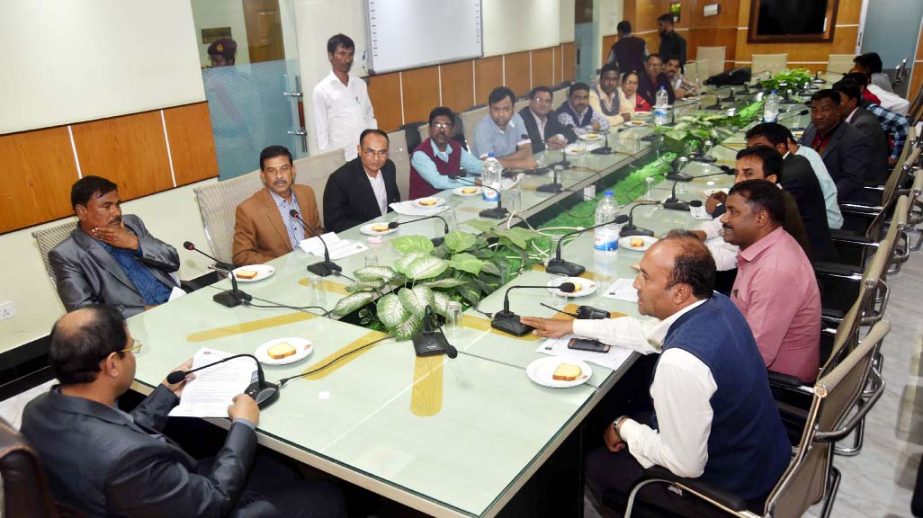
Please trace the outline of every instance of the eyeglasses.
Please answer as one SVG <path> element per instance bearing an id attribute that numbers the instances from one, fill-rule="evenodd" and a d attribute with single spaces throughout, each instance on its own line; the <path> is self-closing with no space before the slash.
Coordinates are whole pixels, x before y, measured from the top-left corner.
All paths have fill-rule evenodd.
<path id="1" fill-rule="evenodd" d="M 538 103 L 541 104 L 548 104 L 548 105 L 552 104 L 552 99 L 547 99 L 540 97 L 534 97 L 533 100 Z"/>
<path id="2" fill-rule="evenodd" d="M 364 156 L 371 157 L 387 157 L 390 151 L 386 150 L 381 150 L 363 149 L 362 152 Z"/>
<path id="3" fill-rule="evenodd" d="M 132 338 L 132 344 L 131 346 L 119 351 L 120 353 L 131 352 L 134 354 L 138 354 L 141 350 L 143 345 L 141 341 Z"/>
<path id="4" fill-rule="evenodd" d="M 435 122 L 430 124 L 431 127 L 438 129 L 449 129 L 453 127 L 453 125 L 454 124 L 450 123 Z"/>

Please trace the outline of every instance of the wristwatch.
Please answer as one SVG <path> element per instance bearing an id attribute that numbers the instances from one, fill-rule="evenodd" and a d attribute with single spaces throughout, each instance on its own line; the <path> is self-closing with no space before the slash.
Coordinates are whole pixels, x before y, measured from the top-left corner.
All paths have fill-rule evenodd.
<path id="1" fill-rule="evenodd" d="M 620 432 L 620 427 L 625 420 L 631 418 L 626 415 L 622 415 L 615 420 L 612 424 L 613 427 L 620 440 L 625 441 Z"/>

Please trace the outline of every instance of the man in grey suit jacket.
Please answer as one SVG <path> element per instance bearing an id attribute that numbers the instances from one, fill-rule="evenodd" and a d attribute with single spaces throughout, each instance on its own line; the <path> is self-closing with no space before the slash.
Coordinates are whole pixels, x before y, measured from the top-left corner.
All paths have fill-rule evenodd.
<path id="1" fill-rule="evenodd" d="M 53 270 L 58 293 L 67 311 L 93 304 L 109 304 L 117 307 L 124 317 L 128 317 L 167 301 L 173 288 L 179 286 L 177 279 L 170 274 L 179 270 L 179 259 L 175 248 L 151 236 L 139 217 L 132 215 L 122 215 L 117 187 L 112 181 L 96 176 L 85 176 L 72 186 L 71 203 L 80 222 L 72 234 L 53 249 L 48 256 Z"/>
<path id="2" fill-rule="evenodd" d="M 860 85 L 854 81 L 847 79 L 843 79 L 834 84 L 833 89 L 841 96 L 841 115 L 844 121 L 859 130 L 869 138 L 872 144 L 872 152 L 869 162 L 869 178 L 873 180 L 872 184 L 880 184 L 885 182 L 890 169 L 888 163 L 888 158 L 890 153 L 888 139 L 877 117 L 861 106 L 862 96 Z"/>
<path id="3" fill-rule="evenodd" d="M 870 139 L 857 129 L 843 122 L 840 107 L 841 100 L 839 94 L 827 88 L 814 94 L 811 101 L 811 122 L 798 143 L 812 148 L 820 154 L 831 176 L 836 184 L 839 201 L 869 203 L 870 197 L 864 190 L 864 186 L 873 179 L 869 163 L 872 147 Z"/>
<path id="4" fill-rule="evenodd" d="M 48 476 L 50 489 L 58 502 L 87 516 L 224 516 L 233 511 L 235 516 L 345 516 L 338 491 L 325 484 L 309 484 L 303 480 L 282 478 L 278 469 L 263 473 L 259 462 L 251 469 L 257 450 L 255 427 L 259 421 L 260 409 L 251 397 L 238 394 L 228 408 L 231 424 L 224 444 L 215 457 L 202 461 L 194 459 L 162 433 L 170 409 L 175 406 L 187 380 L 171 385 L 166 380 L 129 414 L 118 409 L 115 401 L 129 389 L 135 376 L 136 357 L 141 345 L 132 338 L 119 312 L 111 306 L 88 306 L 62 316 L 51 331 L 50 363 L 59 384 L 26 405 L 21 431 L 35 449 Z M 176 369 L 188 370 L 192 364 L 188 361 Z M 258 484 L 268 489 L 255 489 Z"/>

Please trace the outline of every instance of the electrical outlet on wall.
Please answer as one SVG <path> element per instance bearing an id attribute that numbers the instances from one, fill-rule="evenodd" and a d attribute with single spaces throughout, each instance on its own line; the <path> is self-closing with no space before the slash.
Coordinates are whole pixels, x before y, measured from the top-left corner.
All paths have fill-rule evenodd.
<path id="1" fill-rule="evenodd" d="M 15 307 L 12 301 L 5 301 L 0 303 L 0 321 L 6 320 L 12 318 L 15 314 Z"/>

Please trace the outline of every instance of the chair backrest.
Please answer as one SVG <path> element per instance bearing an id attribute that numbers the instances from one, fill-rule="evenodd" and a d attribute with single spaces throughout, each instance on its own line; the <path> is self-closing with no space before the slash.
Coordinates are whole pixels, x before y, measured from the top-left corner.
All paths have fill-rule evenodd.
<path id="1" fill-rule="evenodd" d="M 0 418 L 0 477 L 3 495 L 0 516 L 6 516 L 10 518 L 27 517 L 45 518 L 57 516 L 53 497 L 50 492 L 36 454 L 21 435 L 6 422 Z"/>
<path id="2" fill-rule="evenodd" d="M 514 111 L 518 113 L 520 111 L 527 106 L 528 106 L 529 102 L 529 101 L 528 97 L 526 97 L 518 99 L 514 105 Z"/>
<path id="3" fill-rule="evenodd" d="M 489 110 L 487 106 L 483 106 L 469 111 L 463 112 L 460 115 L 464 128 L 464 132 L 465 138 L 468 143 L 470 150 L 474 143 L 474 131 L 476 126 L 484 117 L 489 116 Z"/>
<path id="4" fill-rule="evenodd" d="M 828 57 L 827 72 L 846 74 L 853 66 L 853 59 L 856 54 L 830 54 Z"/>
<path id="5" fill-rule="evenodd" d="M 888 266 L 888 259 L 891 243 L 886 239 L 881 242 L 872 260 L 868 262 L 863 273 L 859 291 L 855 302 L 844 316 L 837 329 L 829 356 L 821 367 L 818 377 L 822 377 L 832 371 L 858 343 L 860 326 L 863 316 L 870 310 L 881 285 L 881 279 Z"/>
<path id="6" fill-rule="evenodd" d="M 891 327 L 887 320 L 876 324 L 860 345 L 835 368 L 817 381 L 801 440 L 791 463 L 767 499 L 764 514 L 768 516 L 802 516 L 809 507 L 822 499 L 828 487 L 827 482 L 833 443 L 819 440 L 820 434 L 835 432 L 847 419 L 862 393 L 869 376 L 873 358 Z"/>
<path id="7" fill-rule="evenodd" d="M 787 53 L 780 54 L 753 54 L 751 68 L 752 74 L 755 75 L 767 71 L 774 73 L 778 72 L 787 68 Z"/>
<path id="8" fill-rule="evenodd" d="M 552 93 L 552 103 L 553 109 L 557 109 L 560 106 L 566 101 L 568 97 L 569 85 L 565 85 L 553 90 Z"/>
<path id="9" fill-rule="evenodd" d="M 407 142 L 407 133 L 403 130 L 398 130 L 388 134 L 390 142 L 389 147 L 389 158 L 394 162 L 396 171 L 396 180 L 402 200 L 407 200 L 409 196 L 410 174 L 410 153 Z"/>
<path id="10" fill-rule="evenodd" d="M 709 59 L 698 59 L 691 62 L 687 62 L 685 66 L 685 79 L 693 84 L 699 85 L 703 84 L 706 79 L 708 79 L 708 67 Z"/>
<path id="11" fill-rule="evenodd" d="M 52 284 L 56 286 L 54 274 L 48 259 L 48 255 L 51 250 L 67 238 L 77 226 L 77 219 L 71 219 L 67 221 L 32 233 L 33 238 L 35 239 L 47 273 L 52 282 Z"/>
<path id="12" fill-rule="evenodd" d="M 705 75 L 703 81 L 708 78 L 723 72 L 725 67 L 726 51 L 726 46 L 712 47 L 699 46 L 696 50 L 696 60 L 704 60 L 707 66 L 704 71 Z"/>
<path id="13" fill-rule="evenodd" d="M 297 171 L 295 183 L 310 186 L 314 192 L 319 213 L 323 219 L 324 212 L 323 197 L 328 177 L 335 171 L 346 163 L 342 149 L 336 149 L 293 161 Z"/>
<path id="14" fill-rule="evenodd" d="M 887 206 L 897 194 L 899 186 L 903 185 L 910 172 L 915 166 L 921 155 L 921 148 L 918 146 L 911 146 L 910 144 L 916 137 L 916 130 L 911 126 L 908 135 L 907 142 L 904 147 L 899 158 L 887 179 L 885 183 L 882 195 L 882 206 Z"/>

